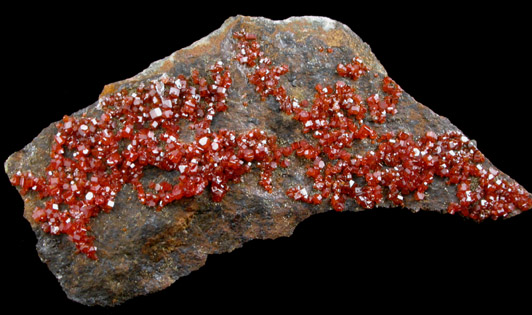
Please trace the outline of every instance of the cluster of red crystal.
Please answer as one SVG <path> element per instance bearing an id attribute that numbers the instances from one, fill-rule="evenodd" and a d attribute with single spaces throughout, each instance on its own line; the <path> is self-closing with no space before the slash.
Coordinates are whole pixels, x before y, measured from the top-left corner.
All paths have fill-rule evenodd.
<path id="1" fill-rule="evenodd" d="M 271 94 L 279 102 L 281 110 L 302 124 L 304 134 L 313 131 L 312 135 L 317 141 L 317 145 L 313 146 L 304 140 L 292 144 L 288 149 L 284 148 L 282 153 L 286 156 L 295 151 L 296 155 L 313 161 L 313 166 L 308 168 L 307 175 L 315 180 L 314 189 L 320 192 L 310 195 L 305 188 L 297 187 L 288 189 L 287 193 L 289 197 L 309 203 L 318 204 L 332 194 L 331 204 L 335 210 L 342 211 L 345 206 L 345 196 L 342 192 L 341 178 L 334 177 L 341 163 L 333 164 L 338 159 L 346 161 L 351 160 L 351 154 L 344 149 L 351 147 L 355 139 L 377 139 L 377 133 L 363 121 L 366 115 L 367 109 L 359 95 L 355 93 L 355 89 L 342 81 L 338 81 L 334 88 L 330 86 L 323 87 L 319 84 L 315 86 L 316 92 L 311 108 L 307 110 L 309 102 L 304 100 L 300 103 L 287 96 L 285 88 L 279 84 L 280 76 L 288 72 L 288 67 L 284 65 L 279 67 L 272 66 L 271 61 L 260 50 L 260 44 L 254 44 L 257 40 L 255 35 L 250 35 L 244 31 L 234 33 L 240 50 L 236 57 L 239 62 L 253 68 L 254 72 L 248 75 L 249 82 L 256 86 L 256 91 L 264 98 Z M 402 91 L 391 79 L 387 78 L 383 82 L 383 92 L 389 94 L 383 101 L 386 105 L 385 109 L 391 107 L 390 113 L 395 115 L 395 105 L 398 101 Z M 359 59 L 355 57 L 352 64 L 348 64 L 346 75 L 355 79 L 367 71 Z M 325 163 L 320 156 L 323 152 L 330 162 Z M 243 55 L 252 56 L 257 60 L 241 59 Z M 350 174 L 347 182 L 352 181 Z M 321 175 L 323 169 L 326 174 Z"/>
<path id="2" fill-rule="evenodd" d="M 375 123 L 385 123 L 387 115 L 396 114 L 402 90 L 389 76 L 382 79 L 382 94 L 376 93 L 363 100 L 353 87 L 342 81 L 337 81 L 334 86 L 316 85 L 312 103 L 291 98 L 280 82 L 281 76 L 289 72 L 286 65 L 274 66 L 261 50 L 256 35 L 241 31 L 234 34 L 237 42 L 236 60 L 254 70 L 247 77 L 262 98 L 275 97 L 282 111 L 301 123 L 302 133 L 311 133 L 314 144 L 301 140 L 282 147 L 277 146 L 276 137 L 256 129 L 240 134 L 224 129 L 214 132 L 210 129 L 214 115 L 227 109 L 226 98 L 232 82 L 229 72 L 220 61 L 209 69 L 210 77 L 201 77 L 198 70 L 193 70 L 189 79 L 182 75 L 174 78 L 164 75 L 132 90 L 123 90 L 101 99 L 98 105 L 99 117 L 66 117 L 58 124 L 50 152 L 50 162 L 43 176 L 18 172 L 11 177 L 11 184 L 20 187 L 22 195 L 34 190 L 45 205 L 34 209 L 33 217 L 48 234 L 67 234 L 79 251 L 96 260 L 94 237 L 90 235 L 90 219 L 103 211 L 110 211 L 114 206 L 116 196 L 125 184 L 131 184 L 142 204 L 159 209 L 176 200 L 196 196 L 210 188 L 212 200 L 219 203 L 228 191 L 230 182 L 236 182 L 255 165 L 260 169 L 260 185 L 269 192 L 273 192 L 272 177 L 277 166 L 287 167 L 291 164 L 287 158 L 292 155 L 310 161 L 305 174 L 314 181 L 312 189 L 298 186 L 285 191 L 291 199 L 318 205 L 327 198 L 335 210 L 342 211 L 348 198 L 354 199 L 361 207 L 372 208 L 387 199 L 398 205 L 404 205 L 404 196 L 412 194 L 415 200 L 422 200 L 435 175 L 447 179 L 448 184 L 457 185 L 458 202 L 450 203 L 448 213 L 459 213 L 477 220 L 504 216 L 517 209 L 526 210 L 532 207 L 532 200 L 524 189 L 516 183 L 507 181 L 493 168 L 484 169 L 484 157 L 466 137 L 456 132 L 438 135 L 430 131 L 418 140 L 406 133 L 380 135 L 364 121 L 369 118 Z M 148 166 L 180 172 L 174 183 L 165 182 L 142 184 L 143 170 Z M 338 64 L 338 75 L 356 80 L 368 72 L 361 59 L 355 57 L 349 65 Z M 354 140 L 370 139 L 379 146 L 363 155 L 353 155 L 348 151 Z M 186 120 L 196 135 L 191 143 L 180 140 L 180 120 Z"/>
<path id="3" fill-rule="evenodd" d="M 436 175 L 447 179 L 448 184 L 457 184 L 458 203 L 451 203 L 448 210 L 450 214 L 458 212 L 477 221 L 490 217 L 494 219 L 504 216 L 517 209 L 524 211 L 532 207 L 532 201 L 525 190 L 515 182 L 511 183 L 499 176 L 499 172 L 492 168 L 485 170 L 481 163 L 485 161 L 482 155 L 469 139 L 456 132 L 450 132 L 437 136 L 434 132 L 430 132 L 416 141 L 407 133 L 401 132 L 395 136 L 386 134 L 379 138 L 380 144 L 376 150 L 367 152 L 363 156 L 344 154 L 335 164 L 323 162 L 318 156 L 307 170 L 307 175 L 314 179 L 313 189 L 321 191 L 321 198 L 310 196 L 305 188 L 289 189 L 288 194 L 295 199 L 311 203 L 317 203 L 332 193 L 331 204 L 336 211 L 343 211 L 347 198 L 352 198 L 363 208 L 372 208 L 383 201 L 385 197 L 397 205 L 404 206 L 404 196 L 412 193 L 415 200 L 425 199 L 425 193 Z"/>
<path id="4" fill-rule="evenodd" d="M 249 171 L 252 162 L 256 162 L 261 170 L 260 184 L 271 192 L 271 175 L 278 164 L 284 165 L 281 154 L 276 147 L 276 139 L 259 130 L 254 130 L 238 135 L 230 130 L 210 131 L 210 125 L 216 113 L 226 110 L 226 96 L 232 82 L 229 72 L 219 62 L 210 68 L 211 76 L 207 78 L 200 77 L 195 69 L 189 79 L 182 75 L 175 78 L 164 75 L 146 85 L 142 84 L 133 90 L 123 90 L 101 99 L 98 106 L 102 114 L 98 117 L 66 117 L 56 126 L 58 130 L 51 149 L 51 160 L 44 176 L 38 177 L 30 173 L 17 172 L 11 179 L 11 184 L 21 187 L 21 193 L 25 194 L 30 190 L 38 193 L 41 199 L 47 198 L 43 207 L 37 207 L 32 215 L 36 222 L 40 222 L 44 231 L 54 234 L 67 234 L 79 250 L 91 258 L 96 259 L 96 248 L 93 244 L 94 237 L 89 234 L 89 220 L 101 211 L 109 211 L 113 208 L 115 195 L 129 182 L 137 192 L 138 198 L 142 204 L 159 209 L 172 202 L 185 197 L 192 197 L 200 194 L 209 186 L 213 201 L 220 201 L 228 191 L 230 182 L 238 182 L 241 175 Z M 153 166 L 168 171 L 179 171 L 175 184 L 165 182 L 151 183 L 145 188 L 141 182 L 145 166 Z M 182 119 L 189 122 L 189 127 L 195 131 L 195 140 L 189 143 L 181 141 L 179 123 Z"/>
<path id="5" fill-rule="evenodd" d="M 298 107 L 297 102 L 293 103 L 291 99 L 287 94 L 285 88 L 279 84 L 280 77 L 288 72 L 288 66 L 283 64 L 279 66 L 272 66 L 269 58 L 264 56 L 264 52 L 260 48 L 256 35 L 248 33 L 243 30 L 233 34 L 233 38 L 238 39 L 237 46 L 238 51 L 235 58 L 239 63 L 252 67 L 256 70 L 248 75 L 249 82 L 255 85 L 255 89 L 261 96 L 264 101 L 268 95 L 274 96 L 279 103 L 282 110 L 291 115 L 293 107 Z"/>
<path id="6" fill-rule="evenodd" d="M 256 66 L 256 62 L 260 57 L 261 61 L 264 54 L 260 49 L 260 45 L 256 39 L 256 34 L 248 33 L 242 30 L 241 32 L 235 32 L 232 37 L 239 39 L 238 45 L 238 49 L 237 53 L 236 58 L 241 64 L 245 64 L 250 67 Z"/>
<path id="7" fill-rule="evenodd" d="M 356 80 L 368 72 L 368 70 L 361 59 L 357 57 L 354 57 L 350 63 L 345 65 L 341 63 L 338 64 L 336 69 L 338 74 L 343 77 L 351 78 L 352 80 Z"/>
<path id="8" fill-rule="evenodd" d="M 465 136 L 455 133 L 443 139 L 439 138 L 431 152 L 438 153 L 431 158 L 437 168 L 436 174 L 447 179 L 447 184 L 456 184 L 458 201 L 450 203 L 447 211 L 452 214 L 458 213 L 476 220 L 482 220 L 489 217 L 493 218 L 504 217 L 516 210 L 526 211 L 532 207 L 532 199 L 524 188 L 513 181 L 509 181 L 502 176 L 499 171 L 491 167 L 483 167 L 484 157 Z"/>
<path id="9" fill-rule="evenodd" d="M 365 104 L 354 88 L 342 81 L 336 82 L 335 87 L 316 85 L 316 93 L 310 109 L 305 109 L 310 103 L 305 100 L 299 103 L 288 96 L 283 86 L 279 84 L 280 76 L 288 72 L 288 66 L 273 66 L 271 60 L 261 51 L 255 35 L 242 31 L 234 34 L 240 50 L 236 57 L 239 62 L 255 69 L 248 76 L 249 82 L 256 86 L 256 90 L 264 99 L 270 94 L 279 102 L 281 110 L 301 123 L 304 133 L 311 132 L 318 145 L 314 146 L 303 140 L 281 150 L 286 157 L 296 150 L 297 155 L 312 161 L 305 174 L 314 180 L 313 190 L 299 186 L 288 189 L 286 194 L 295 200 L 318 205 L 325 199 L 330 198 L 331 206 L 338 211 L 344 210 L 346 200 L 352 197 L 362 208 L 372 208 L 387 199 L 398 205 L 404 205 L 404 196 L 412 194 L 415 200 L 423 200 L 427 189 L 437 175 L 447 179 L 447 184 L 457 184 L 458 203 L 451 203 L 447 212 L 460 214 L 479 220 L 489 217 L 495 218 L 504 216 L 516 209 L 526 210 L 532 207 L 532 201 L 525 190 L 519 185 L 497 177 L 498 172 L 491 168 L 487 171 L 483 169 L 484 157 L 466 137 L 456 132 L 449 132 L 438 136 L 431 131 L 416 141 L 408 133 L 400 132 L 396 135 L 389 133 L 380 136 L 363 121 L 368 116 L 376 123 L 385 123 L 387 114 L 392 115 L 397 113 L 396 106 L 403 91 L 391 78 L 385 77 L 382 81 L 383 95 L 376 93 L 368 97 Z M 368 72 L 361 59 L 354 57 L 349 65 L 338 64 L 337 71 L 340 76 L 356 80 Z M 346 149 L 352 147 L 353 141 L 368 138 L 374 140 L 378 138 L 378 148 L 363 155 L 352 156 Z"/>
<path id="10" fill-rule="evenodd" d="M 385 77 L 383 80 L 382 87 L 383 92 L 388 94 L 383 98 L 377 93 L 370 96 L 366 99 L 370 114 L 373 120 L 378 123 L 385 123 L 387 114 L 393 115 L 397 113 L 396 104 L 397 104 L 402 93 L 402 89 L 389 77 Z"/>

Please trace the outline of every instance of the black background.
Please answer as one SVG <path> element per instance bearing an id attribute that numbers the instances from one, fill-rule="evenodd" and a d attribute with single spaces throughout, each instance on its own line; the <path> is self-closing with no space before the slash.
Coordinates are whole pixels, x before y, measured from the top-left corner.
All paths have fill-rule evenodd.
<path id="1" fill-rule="evenodd" d="M 323 15 L 345 23 L 368 44 L 394 80 L 407 92 L 442 116 L 446 116 L 469 137 L 478 141 L 478 147 L 493 163 L 528 189 L 532 189 L 529 152 L 530 140 L 530 88 L 529 25 L 524 8 L 506 2 L 467 7 L 446 2 L 419 6 L 389 5 L 381 1 L 372 5 L 329 1 L 296 5 L 292 8 L 265 3 L 211 5 L 204 3 L 166 5 L 162 2 L 130 3 L 119 9 L 106 6 L 68 7 L 28 7 L 5 10 L 3 19 L 14 18 L 3 27 L 5 72 L 3 87 L 2 160 L 21 148 L 52 122 L 94 102 L 105 84 L 134 76 L 153 62 L 187 46 L 218 28 L 226 18 L 238 14 L 282 19 L 297 15 Z M 134 299 L 116 308 L 89 308 L 68 300 L 54 277 L 40 261 L 35 250 L 35 236 L 22 216 L 23 202 L 5 175 L 3 179 L 2 258 L 5 291 L 0 295 L 5 306 L 15 306 L 21 311 L 37 308 L 61 314 L 67 312 L 124 314 L 167 311 L 182 312 L 192 307 L 197 311 L 240 311 L 322 309 L 336 313 L 332 309 L 415 310 L 430 312 L 439 310 L 458 311 L 515 307 L 530 302 L 532 274 L 530 252 L 532 236 L 532 211 L 508 220 L 490 221 L 478 224 L 459 217 L 428 212 L 413 214 L 404 209 L 379 209 L 356 213 L 328 213 L 313 217 L 300 224 L 291 238 L 251 242 L 229 254 L 209 256 L 207 264 L 162 292 Z"/>

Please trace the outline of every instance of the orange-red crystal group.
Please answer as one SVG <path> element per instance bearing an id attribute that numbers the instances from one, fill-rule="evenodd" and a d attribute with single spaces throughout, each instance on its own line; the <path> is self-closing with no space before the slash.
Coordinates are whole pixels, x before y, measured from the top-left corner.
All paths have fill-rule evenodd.
<path id="1" fill-rule="evenodd" d="M 220 202 L 229 189 L 230 183 L 235 183 L 255 165 L 260 169 L 260 185 L 269 192 L 273 191 L 272 177 L 276 167 L 290 167 L 289 157 L 293 155 L 308 160 L 306 175 L 314 181 L 312 187 L 291 187 L 285 193 L 292 199 L 313 204 L 328 200 L 334 210 L 343 211 L 349 198 L 364 208 L 372 208 L 387 199 L 399 206 L 404 205 L 405 196 L 412 194 L 415 200 L 423 200 L 436 175 L 457 186 L 457 202 L 449 203 L 448 212 L 461 214 L 476 220 L 505 216 L 516 209 L 526 210 L 532 207 L 532 201 L 522 187 L 501 177 L 497 170 L 483 167 L 484 157 L 468 138 L 456 131 L 438 135 L 430 130 L 419 140 L 404 132 L 379 134 L 370 125 L 385 123 L 388 116 L 397 114 L 397 105 L 402 94 L 401 88 L 389 77 L 382 78 L 381 89 L 364 100 L 347 82 L 339 80 L 332 86 L 316 85 L 313 102 L 291 98 L 280 80 L 290 70 L 286 64 L 274 66 L 261 49 L 256 35 L 243 31 L 232 34 L 236 41 L 236 60 L 251 69 L 247 79 L 264 100 L 271 95 L 279 104 L 281 111 L 301 123 L 302 132 L 311 134 L 313 140 L 300 140 L 283 147 L 277 145 L 276 137 L 258 129 L 239 134 L 230 130 L 211 131 L 210 127 L 215 115 L 227 109 L 226 97 L 232 83 L 230 73 L 221 61 L 211 66 L 207 77 L 201 77 L 198 70 L 193 70 L 189 78 L 182 75 L 174 78 L 164 75 L 132 90 L 124 90 L 102 98 L 98 105 L 99 117 L 65 117 L 58 124 L 51 150 L 51 160 L 44 176 L 18 172 L 11 177 L 11 184 L 20 187 L 22 195 L 34 190 L 45 203 L 33 211 L 33 218 L 40 223 L 44 231 L 53 234 L 66 234 L 81 252 L 93 259 L 97 259 L 94 236 L 90 234 L 90 219 L 103 211 L 108 212 L 113 208 L 116 196 L 126 183 L 135 189 L 140 203 L 158 210 L 174 201 L 198 195 L 209 189 L 213 202 Z M 353 58 L 348 64 L 338 64 L 336 70 L 340 76 L 355 81 L 370 72 L 360 58 Z M 143 170 L 149 166 L 179 173 L 174 183 L 165 182 L 142 184 Z M 360 154 L 349 153 L 355 140 L 373 141 L 376 149 Z M 184 142 L 180 137 L 180 120 L 187 121 L 195 136 L 193 142 Z"/>

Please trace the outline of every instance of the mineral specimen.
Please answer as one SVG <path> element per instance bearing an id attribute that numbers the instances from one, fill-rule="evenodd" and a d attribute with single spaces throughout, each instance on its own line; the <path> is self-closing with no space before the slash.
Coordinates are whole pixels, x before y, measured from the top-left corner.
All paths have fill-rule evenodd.
<path id="1" fill-rule="evenodd" d="M 56 276 L 70 298 L 86 305 L 114 305 L 136 296 L 160 290 L 204 264 L 208 254 L 231 251 L 249 240 L 289 236 L 297 224 L 311 215 L 332 209 L 339 211 L 403 206 L 416 211 L 422 209 L 460 215 L 479 221 L 513 216 L 532 207 L 532 198 L 526 190 L 491 164 L 477 148 L 476 144 L 448 121 L 417 102 L 390 78 L 367 46 L 347 27 L 330 19 L 310 17 L 293 18 L 280 22 L 240 16 L 226 21 L 218 31 L 158 62 L 135 77 L 106 86 L 96 103 L 49 126 L 31 143 L 8 159 L 4 167 L 12 183 L 25 198 L 25 215 L 39 238 L 38 253 Z"/>

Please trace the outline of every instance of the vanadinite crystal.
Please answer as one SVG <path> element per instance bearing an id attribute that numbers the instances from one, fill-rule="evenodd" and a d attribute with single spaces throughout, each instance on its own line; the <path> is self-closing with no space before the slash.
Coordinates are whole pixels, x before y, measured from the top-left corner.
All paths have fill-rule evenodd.
<path id="1" fill-rule="evenodd" d="M 11 181 L 31 202 L 29 221 L 57 243 L 63 234 L 60 249 L 69 253 L 64 260 L 85 266 L 87 275 L 115 257 L 130 255 L 138 258 L 126 261 L 127 270 L 156 265 L 160 260 L 171 261 L 168 267 L 153 267 L 166 275 L 149 290 L 161 289 L 179 277 L 201 266 L 208 253 L 228 251 L 253 238 L 267 238 L 290 234 L 294 226 L 309 215 L 333 209 L 337 211 L 369 209 L 379 206 L 394 206 L 441 211 L 478 220 L 511 216 L 532 208 L 532 199 L 526 190 L 493 166 L 464 134 L 412 99 L 387 75 L 367 48 L 339 47 L 325 35 L 331 26 L 346 37 L 353 33 L 344 26 L 328 20 L 299 19 L 308 29 L 319 28 L 311 46 L 298 44 L 303 28 L 285 30 L 295 20 L 273 25 L 269 20 L 238 17 L 229 21 L 209 40 L 220 40 L 233 51 L 201 59 L 200 45 L 190 47 L 186 58 L 177 53 L 166 61 L 179 66 L 194 55 L 194 66 L 177 73 L 168 67 L 152 69 L 149 77 L 143 75 L 107 86 L 99 101 L 81 114 L 67 116 L 44 131 L 41 139 L 51 139 L 45 153 L 50 158 L 28 166 L 25 150 L 15 154 L 5 163 Z M 87 304 L 113 304 L 139 294 L 145 289 L 109 289 L 105 293 L 95 292 L 88 284 L 69 282 L 74 268 L 61 271 L 62 284 L 72 297 Z M 95 219 L 106 216 L 111 221 L 130 218 L 120 235 L 118 229 Z M 265 220 L 282 227 L 266 229 L 258 235 L 248 225 L 263 226 Z M 263 24 L 276 28 L 278 36 L 269 36 L 260 31 Z M 139 273 L 131 278 L 119 280 L 133 287 L 143 275 Z M 319 62 L 308 63 L 301 60 L 325 60 L 337 66 L 323 69 Z M 414 111 L 425 120 L 417 121 L 415 128 L 407 124 Z M 102 272 L 93 272 L 97 280 L 107 281 Z M 282 40 L 285 53 L 277 50 Z M 116 277 L 129 277 L 134 271 Z M 308 75 L 320 70 L 320 76 Z"/>

